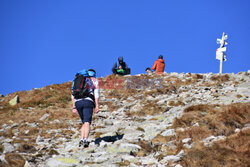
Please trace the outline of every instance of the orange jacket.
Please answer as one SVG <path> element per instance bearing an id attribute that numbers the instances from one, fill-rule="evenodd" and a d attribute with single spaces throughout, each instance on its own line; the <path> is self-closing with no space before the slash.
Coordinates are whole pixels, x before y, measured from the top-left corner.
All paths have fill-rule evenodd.
<path id="1" fill-rule="evenodd" d="M 157 74 L 162 74 L 164 72 L 165 64 L 163 59 L 160 59 L 156 60 L 152 68 L 154 70 L 156 70 Z"/>

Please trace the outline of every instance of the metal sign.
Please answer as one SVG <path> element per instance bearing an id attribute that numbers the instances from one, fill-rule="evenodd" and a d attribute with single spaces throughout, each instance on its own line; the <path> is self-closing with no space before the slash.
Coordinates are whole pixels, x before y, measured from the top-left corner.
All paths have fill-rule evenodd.
<path id="1" fill-rule="evenodd" d="M 226 52 L 227 49 L 226 49 L 225 45 L 229 44 L 224 40 L 227 40 L 228 39 L 228 35 L 225 35 L 224 31 L 221 39 L 217 38 L 216 42 L 218 43 L 216 44 L 220 44 L 220 46 L 216 51 L 216 59 L 219 60 L 220 60 L 220 69 L 219 73 L 222 73 L 222 69 L 223 61 L 226 61 L 226 54 L 223 52 Z"/>

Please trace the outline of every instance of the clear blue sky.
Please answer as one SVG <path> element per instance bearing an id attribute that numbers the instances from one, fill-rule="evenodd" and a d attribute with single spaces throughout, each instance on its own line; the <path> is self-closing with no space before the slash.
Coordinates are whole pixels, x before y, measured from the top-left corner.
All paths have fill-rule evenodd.
<path id="1" fill-rule="evenodd" d="M 119 56 L 123 56 L 133 74 L 145 73 L 145 67 L 151 67 L 161 53 L 166 63 L 165 72 L 217 73 L 219 69 L 219 61 L 215 59 L 215 52 L 219 45 L 215 43 L 217 38 L 221 38 L 223 32 L 228 33 L 227 60 L 223 65 L 223 72 L 230 73 L 250 70 L 250 0 L 0 0 L 0 76 L 1 80 L 0 89 L 0 94 L 7 94 L 12 92 L 37 88 L 56 83 L 62 83 L 73 79 L 75 73 L 80 70 L 92 68 L 96 69 L 98 77 L 111 74 L 111 68 Z"/>

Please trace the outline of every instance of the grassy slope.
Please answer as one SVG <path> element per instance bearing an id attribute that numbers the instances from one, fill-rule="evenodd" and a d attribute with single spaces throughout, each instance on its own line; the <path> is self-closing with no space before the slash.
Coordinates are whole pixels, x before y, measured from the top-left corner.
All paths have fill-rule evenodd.
<path id="1" fill-rule="evenodd" d="M 187 153 L 180 163 L 184 166 L 245 166 L 249 164 L 250 130 L 246 130 L 236 134 L 234 129 L 244 127 L 245 124 L 250 122 L 250 104 L 243 104 L 239 103 L 230 105 L 211 105 L 207 104 L 203 105 L 190 106 L 185 109 L 182 117 L 175 120 L 172 127 L 176 129 L 176 136 L 165 137 L 158 135 L 153 141 L 155 147 L 150 146 L 148 143 L 141 143 L 143 150 L 135 156 L 143 156 L 152 151 L 157 151 L 161 150 L 161 155 L 158 156 L 160 161 L 164 156 L 177 153 L 183 148 Z M 71 82 L 61 84 L 57 84 L 38 89 L 13 93 L 4 97 L 4 101 L 0 103 L 1 108 L 0 113 L 0 127 L 4 124 L 12 125 L 18 123 L 18 127 L 13 127 L 6 131 L 6 133 L 1 132 L 0 136 L 12 138 L 14 134 L 13 130 L 17 128 L 20 130 L 19 139 L 15 139 L 12 143 L 21 143 L 20 152 L 28 152 L 35 148 L 35 140 L 41 129 L 43 130 L 40 135 L 46 138 L 58 137 L 63 136 L 68 136 L 72 135 L 72 131 L 68 130 L 64 130 L 59 136 L 45 133 L 47 129 L 66 129 L 68 125 L 62 122 L 69 120 L 76 120 L 79 118 L 71 113 L 71 101 L 70 94 Z M 156 97 L 162 95 L 168 95 L 180 93 L 179 86 L 195 85 L 200 82 L 198 86 L 208 87 L 219 86 L 223 83 L 230 81 L 230 77 L 226 75 L 219 76 L 215 74 L 209 81 L 201 82 L 204 76 L 199 74 L 187 74 L 188 79 L 183 81 L 177 77 L 171 76 L 166 77 L 163 82 L 163 88 L 147 90 L 139 89 L 126 89 L 126 84 L 123 83 L 121 89 L 106 89 L 102 91 L 102 96 L 108 99 L 115 98 L 121 101 L 127 100 L 132 97 L 136 100 L 141 100 L 142 104 L 142 108 L 136 112 L 130 109 L 134 106 L 127 107 L 127 116 L 154 115 L 163 112 L 167 110 L 166 106 L 157 104 L 158 100 L 152 101 L 144 99 L 147 97 Z M 226 140 L 217 142 L 211 147 L 204 147 L 200 140 L 212 135 L 216 136 L 221 135 L 227 136 Z M 108 110 L 111 112 L 118 109 L 120 106 L 114 102 L 102 100 L 101 107 L 108 106 Z M 183 147 L 182 139 L 191 137 L 195 144 L 193 148 L 188 150 Z M 162 145 L 175 138 L 177 147 L 175 150 L 170 150 Z M 10 106 L 7 102 L 15 96 L 19 94 L 21 103 L 15 106 Z M 134 77 L 136 83 L 145 79 L 153 79 L 160 76 L 154 76 L 143 75 Z M 121 77 L 111 75 L 102 79 L 106 85 L 108 80 L 125 79 Z M 11 159 L 18 159 L 19 154 L 6 154 L 6 159 L 11 164 Z M 187 105 L 180 100 L 176 102 L 169 102 L 169 106 Z M 24 122 L 35 123 L 39 123 L 39 127 L 28 127 Z M 45 121 L 38 120 L 46 113 L 50 113 L 50 117 Z M 185 132 L 177 130 L 181 128 L 188 128 Z M 60 120 L 60 124 L 52 122 L 57 119 Z M 191 126 L 195 123 L 199 123 L 199 127 Z M 30 130 L 28 134 L 25 133 L 26 130 Z M 45 154 L 53 154 L 53 151 Z M 28 143 L 25 139 L 29 139 Z M 238 84 L 236 81 L 234 85 Z M 73 125 L 77 127 L 80 125 Z"/>

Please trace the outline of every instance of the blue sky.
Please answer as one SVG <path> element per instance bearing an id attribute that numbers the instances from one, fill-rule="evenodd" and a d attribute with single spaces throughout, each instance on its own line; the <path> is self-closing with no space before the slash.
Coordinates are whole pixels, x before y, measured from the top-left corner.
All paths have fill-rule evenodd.
<path id="1" fill-rule="evenodd" d="M 111 74 L 111 68 L 119 56 L 123 56 L 133 74 L 145 73 L 146 67 L 151 67 L 161 53 L 166 63 L 165 72 L 215 73 L 219 72 L 219 61 L 215 59 L 215 52 L 219 45 L 215 43 L 217 38 L 221 38 L 223 32 L 228 33 L 227 61 L 223 63 L 223 72 L 228 73 L 250 70 L 250 19 L 250 0 L 141 0 L 16 0 L 0 0 L 0 75 L 1 79 L 0 94 L 7 94 L 12 92 L 37 88 L 56 83 L 71 81 L 77 71 L 92 68 L 96 69 L 98 77 Z"/>

